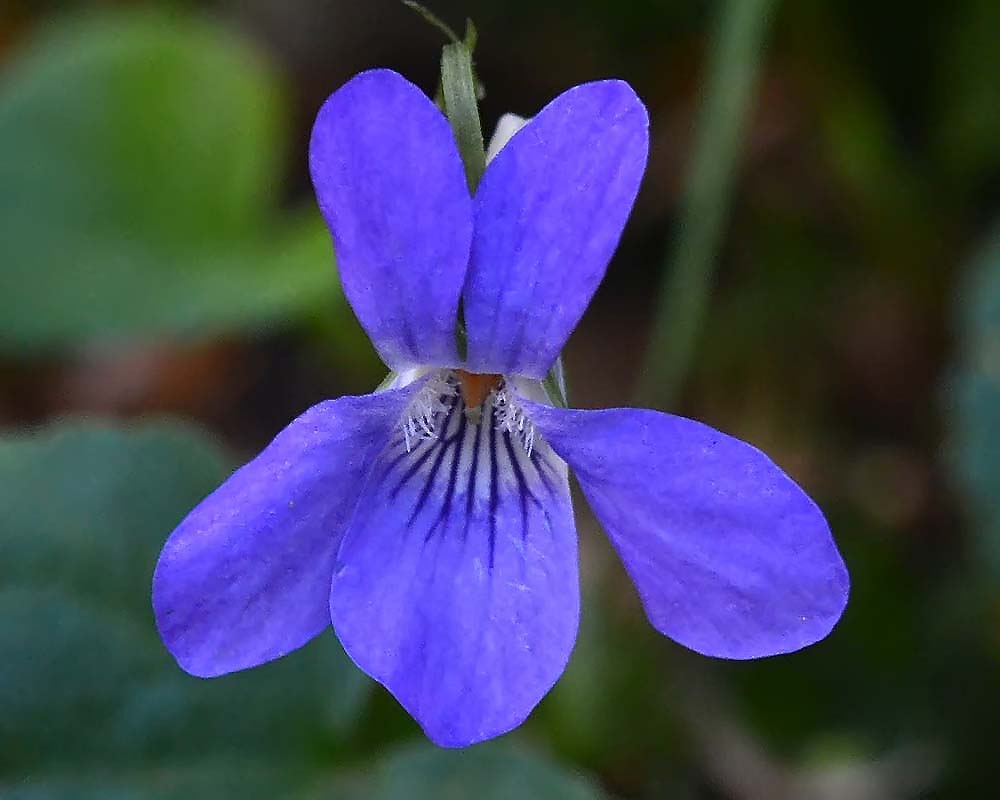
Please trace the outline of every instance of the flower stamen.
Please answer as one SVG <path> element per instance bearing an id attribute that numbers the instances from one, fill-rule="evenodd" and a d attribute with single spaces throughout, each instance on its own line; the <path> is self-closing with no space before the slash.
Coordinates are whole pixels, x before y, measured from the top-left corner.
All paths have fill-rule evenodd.
<path id="1" fill-rule="evenodd" d="M 448 412 L 454 404 L 454 400 L 460 393 L 453 374 L 449 371 L 442 371 L 430 377 L 411 402 L 404 413 L 401 423 L 407 452 L 410 452 L 415 443 L 428 439 L 437 438 L 436 422 L 439 415 Z"/>
<path id="2" fill-rule="evenodd" d="M 497 375 L 468 373 L 462 370 L 440 370 L 428 377 L 425 383 L 410 402 L 402 416 L 400 423 L 407 453 L 421 441 L 439 438 L 440 418 L 451 413 L 460 401 L 468 422 L 478 426 L 490 418 L 495 428 L 518 440 L 529 457 L 533 452 L 536 434 L 535 427 L 517 400 L 517 395 L 510 389 L 502 376 Z"/>
<path id="3" fill-rule="evenodd" d="M 504 383 L 493 394 L 494 419 L 498 428 L 517 438 L 524 448 L 529 458 L 532 453 L 535 437 L 535 427 L 517 402 L 515 396 Z"/>

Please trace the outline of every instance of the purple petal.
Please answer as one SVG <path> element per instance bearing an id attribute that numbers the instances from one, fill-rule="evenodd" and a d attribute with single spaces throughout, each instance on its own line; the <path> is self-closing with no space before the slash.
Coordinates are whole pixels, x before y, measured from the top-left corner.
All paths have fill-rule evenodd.
<path id="1" fill-rule="evenodd" d="M 525 402 L 526 411 L 543 436 L 575 472 L 592 508 L 609 534 L 639 592 L 652 625 L 675 641 L 703 654 L 726 658 L 747 659 L 794 651 L 824 638 L 842 614 L 850 588 L 847 571 L 822 514 L 809 497 L 763 453 L 747 444 L 692 420 L 646 410 L 567 411 Z"/>
<path id="2" fill-rule="evenodd" d="M 479 425 L 466 417 L 460 400 L 451 409 L 438 427 L 440 439 L 422 441 L 408 453 L 399 438 L 382 455 L 359 501 L 357 514 L 342 545 L 330 599 L 334 627 L 347 652 L 364 671 L 386 686 L 439 746 L 463 746 L 504 733 L 521 723 L 563 672 L 575 640 L 579 614 L 577 547 L 565 465 L 544 445 L 527 454 L 520 442 L 495 428 L 488 411 Z"/>
<path id="3" fill-rule="evenodd" d="M 260 455 L 239 470 L 194 509 L 173 532 L 160 555 L 153 581 L 153 604 L 161 637 L 182 668 L 199 677 L 211 677 L 271 661 L 301 646 L 329 625 L 328 598 L 336 551 L 353 511 L 354 503 L 373 462 L 397 426 L 413 388 L 358 397 L 345 397 L 315 405 L 285 428 Z"/>
<path id="4" fill-rule="evenodd" d="M 463 308 L 469 336 L 468 368 L 475 372 L 525 375 L 541 379 L 548 372 L 604 275 L 636 196 L 646 162 L 648 147 L 648 115 L 628 83 L 612 80 L 580 85 L 560 95 L 524 126 L 491 161 L 477 191 L 475 202 L 475 230 Z"/>
<path id="5" fill-rule="evenodd" d="M 448 121 L 420 89 L 396 73 L 385 69 L 360 73 L 332 95 L 317 114 L 310 145 L 310 171 L 321 211 L 332 233 L 345 295 L 385 363 L 396 370 L 415 365 L 457 365 L 455 338 L 458 303 L 467 268 L 472 230 L 472 205 L 462 164 Z"/>

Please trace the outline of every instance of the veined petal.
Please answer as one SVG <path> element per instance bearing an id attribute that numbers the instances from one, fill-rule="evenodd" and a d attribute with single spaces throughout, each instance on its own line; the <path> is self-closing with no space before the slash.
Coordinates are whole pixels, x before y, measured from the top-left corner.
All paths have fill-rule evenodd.
<path id="1" fill-rule="evenodd" d="M 822 513 L 805 493 L 762 452 L 745 443 L 691 420 L 647 410 L 619 409 L 596 411 L 563 410 L 525 402 L 524 409 L 540 433 L 575 472 L 590 505 L 610 536 L 640 594 L 649 619 L 660 632 L 700 653 L 724 658 L 747 659 L 794 651 L 824 638 L 843 613 L 849 590 L 849 577 Z"/>
<path id="2" fill-rule="evenodd" d="M 320 208 L 332 234 L 344 293 L 386 365 L 396 370 L 420 364 L 457 365 L 455 338 L 458 303 L 466 273 L 472 232 L 472 204 L 459 154 L 448 121 L 420 89 L 393 71 L 381 69 L 361 73 L 335 92 L 320 109 L 312 133 L 309 159 L 312 178 Z"/>
<path id="3" fill-rule="evenodd" d="M 448 408 L 436 417 L 437 438 L 419 441 L 409 452 L 401 435 L 381 455 L 358 504 L 358 510 L 341 547 L 329 601 L 334 627 L 347 652 L 363 670 L 387 687 L 434 741 L 443 746 L 463 746 L 504 733 L 521 723 L 563 672 L 575 639 L 579 613 L 577 546 L 565 465 L 543 443 L 533 448 L 530 457 L 521 441 L 497 428 L 488 400 L 479 423 L 467 417 L 460 397 L 443 397 Z"/>
<path id="4" fill-rule="evenodd" d="M 375 458 L 390 437 L 419 383 L 411 388 L 358 397 L 345 397 L 315 405 L 285 428 L 260 455 L 237 471 L 181 521 L 164 546 L 153 578 L 153 603 L 158 628 L 165 645 L 187 672 L 205 678 L 247 668 L 279 657 L 303 645 L 329 625 L 328 598 L 336 551 L 353 511 L 354 503 Z"/>
<path id="5" fill-rule="evenodd" d="M 464 311 L 468 332 L 468 369 L 475 372 L 525 375 L 540 379 L 548 372 L 600 283 L 634 202 L 646 162 L 648 147 L 648 118 L 646 110 L 627 83 L 613 80 L 580 85 L 561 94 L 518 131 L 489 164 L 475 196 L 475 225 L 470 266 L 464 294 Z"/>

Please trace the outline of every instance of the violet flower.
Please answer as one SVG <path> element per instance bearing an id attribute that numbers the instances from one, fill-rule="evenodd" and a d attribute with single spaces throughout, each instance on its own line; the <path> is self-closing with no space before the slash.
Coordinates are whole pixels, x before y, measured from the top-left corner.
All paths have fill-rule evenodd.
<path id="1" fill-rule="evenodd" d="M 191 512 L 167 540 L 154 576 L 153 602 L 162 639 L 181 666 L 194 676 L 215 676 L 274 660 L 303 645 L 330 625 L 356 664 L 390 691 L 438 745 L 463 746 L 505 733 L 521 723 L 564 671 L 576 637 L 579 613 L 578 553 L 566 466 L 572 468 L 596 516 L 611 538 L 655 628 L 687 648 L 718 658 L 747 659 L 794 651 L 825 637 L 842 613 L 848 594 L 848 574 L 819 508 L 759 450 L 697 422 L 645 409 L 571 410 L 557 407 L 544 381 L 600 281 L 634 202 L 646 162 L 649 118 L 630 86 L 614 79 L 576 86 L 553 100 L 494 156 L 472 198 L 448 121 L 420 90 L 393 71 L 375 70 L 358 75 L 330 97 L 317 116 L 310 147 L 311 173 L 321 209 L 333 235 L 344 292 L 391 374 L 379 392 L 320 403 L 307 411 Z M 467 355 L 460 355 L 456 335 L 460 302 L 467 327 Z"/>

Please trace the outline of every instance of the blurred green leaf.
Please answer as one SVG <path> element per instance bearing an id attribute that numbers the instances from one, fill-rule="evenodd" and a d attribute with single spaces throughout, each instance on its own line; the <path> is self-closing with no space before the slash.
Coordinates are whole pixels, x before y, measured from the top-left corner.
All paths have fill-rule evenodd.
<path id="1" fill-rule="evenodd" d="M 228 464 L 217 447 L 191 427 L 159 422 L 127 430 L 92 422 L 84 425 L 65 425 L 0 441 L 0 585 L 25 584 L 58 587 L 77 596 L 105 603 L 109 608 L 132 611 L 137 621 L 151 622 L 149 592 L 152 570 L 166 535 L 197 502 L 229 474 Z"/>
<path id="2" fill-rule="evenodd" d="M 634 763 L 645 756 L 661 770 L 669 770 L 668 762 L 675 752 L 678 735 L 673 680 L 669 678 L 662 657 L 674 651 L 649 624 L 637 600 L 630 605 L 622 602 L 622 593 L 634 590 L 616 570 L 610 570 L 595 587 L 585 589 L 579 635 L 566 671 L 535 714 L 558 742 L 562 752 L 604 774 L 624 769 L 626 780 L 639 780 Z M 580 535 L 599 532 L 582 530 Z"/>
<path id="3" fill-rule="evenodd" d="M 298 800 L 463 800 L 520 800 L 524 798 L 557 798 L 561 800 L 600 800 L 604 795 L 590 779 L 563 768 L 544 757 L 504 743 L 489 743 L 466 750 L 442 750 L 428 744 L 408 746 L 354 772 L 317 769 L 312 771 L 225 758 L 185 765 L 135 770 L 121 769 L 65 774 L 6 785 L 0 780 L 0 791 L 6 800 L 192 800 L 238 797 L 253 800 L 257 798 L 289 797 Z"/>
<path id="4" fill-rule="evenodd" d="M 998 233 L 972 264 L 968 279 L 959 294 L 957 310 L 961 334 L 959 363 L 947 402 L 951 423 L 950 460 L 959 487 L 964 493 L 976 524 L 971 527 L 978 557 L 1000 576 L 1000 235 Z"/>
<path id="5" fill-rule="evenodd" d="M 278 662 L 208 681 L 183 674 L 159 642 L 150 606 L 150 581 L 158 551 L 174 524 L 229 473 L 220 450 L 189 426 L 160 422 L 120 430 L 104 424 L 66 424 L 0 442 L 0 647 L 4 653 L 0 673 L 0 772 L 26 775 L 109 761 L 119 766 L 188 762 L 191 758 L 259 756 L 262 762 L 317 766 L 351 729 L 373 684 L 352 665 L 331 631 Z"/>
<path id="6" fill-rule="evenodd" d="M 862 519 L 827 508 L 832 530 L 853 532 L 839 541 L 846 562 L 851 566 L 851 598 L 842 620 L 826 639 L 800 651 L 775 658 L 717 663 L 718 674 L 739 690 L 740 703 L 748 721 L 768 746 L 792 762 L 825 748 L 834 739 L 869 758 L 899 743 L 901 730 L 913 741 L 925 736 L 922 721 L 935 698 L 927 692 L 928 656 L 939 644 L 925 629 L 936 599 L 905 570 L 899 569 L 897 542 L 882 537 Z"/>
<path id="7" fill-rule="evenodd" d="M 386 759 L 377 770 L 371 796 L 377 800 L 488 800 L 517 800 L 521 798 L 559 798 L 563 800 L 595 800 L 603 796 L 597 786 L 584 776 L 572 772 L 537 754 L 524 751 L 501 741 L 483 744 L 464 750 L 445 750 L 422 744 L 403 749 Z"/>
<path id="8" fill-rule="evenodd" d="M 258 763 L 221 760 L 193 766 L 189 765 L 140 770 L 111 770 L 27 780 L 6 787 L 0 781 L 0 789 L 5 800 L 219 800 L 225 798 L 239 798 L 243 800 L 270 800 L 277 797 L 288 797 L 290 787 L 302 780 L 302 773 L 293 770 L 263 766 Z"/>
<path id="9" fill-rule="evenodd" d="M 957 6 L 957 23 L 945 29 L 940 39 L 943 62 L 940 79 L 934 89 L 939 105 L 934 117 L 939 126 L 936 133 L 948 165 L 960 172 L 963 177 L 983 177 L 1000 163 L 1000 149 L 996 146 L 1000 133 L 1000 93 L 997 89 L 997 76 L 1000 72 L 1000 50 L 996 46 L 1000 33 L 1000 5 L 993 0 L 969 0 Z"/>
<path id="10" fill-rule="evenodd" d="M 0 767 L 6 771 L 18 765 L 30 768 L 54 756 L 66 760 L 81 755 L 108 754 L 117 710 L 152 671 L 157 660 L 149 642 L 136 627 L 120 616 L 87 606 L 60 592 L 6 587 L 0 591 L 0 691 Z"/>
<path id="11" fill-rule="evenodd" d="M 329 237 L 316 210 L 277 213 L 281 173 L 287 154 L 287 111 L 275 73 L 254 49 L 213 24 L 179 15 L 127 13 L 83 17 L 48 28 L 0 76 L 0 237 L 5 246 L 0 278 L 0 348 L 62 347 L 83 338 L 151 336 L 166 333 L 201 336 L 235 327 L 260 325 L 336 301 Z"/>
<path id="12" fill-rule="evenodd" d="M 133 694 L 120 710 L 115 735 L 121 749 L 145 760 L 180 759 L 207 752 L 213 755 L 239 756 L 258 753 L 263 759 L 311 760 L 349 733 L 373 685 L 371 681 L 352 664 L 331 630 L 300 650 L 276 661 L 253 669 L 207 681 L 183 674 L 157 642 L 160 670 L 158 677 Z"/>

